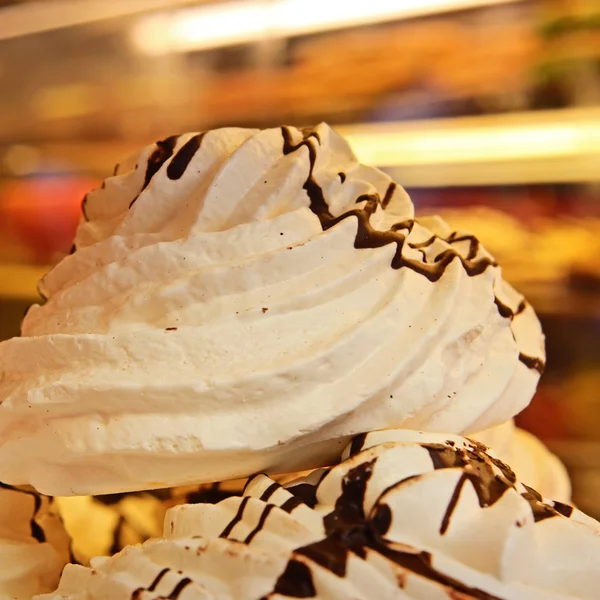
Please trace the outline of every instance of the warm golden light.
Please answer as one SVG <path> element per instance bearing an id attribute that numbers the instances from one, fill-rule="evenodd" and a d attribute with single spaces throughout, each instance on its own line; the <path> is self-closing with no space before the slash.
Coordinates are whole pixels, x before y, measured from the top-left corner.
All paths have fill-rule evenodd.
<path id="1" fill-rule="evenodd" d="M 371 0 L 367 2 L 324 2 L 320 0 L 275 0 L 267 1 L 252 0 L 231 2 L 185 9 L 175 12 L 142 17 L 134 27 L 131 34 L 133 45 L 141 52 L 151 54 L 193 51 L 258 41 L 267 37 L 275 38 L 302 35 L 319 32 L 457 10 L 516 2 L 520 0 Z"/>

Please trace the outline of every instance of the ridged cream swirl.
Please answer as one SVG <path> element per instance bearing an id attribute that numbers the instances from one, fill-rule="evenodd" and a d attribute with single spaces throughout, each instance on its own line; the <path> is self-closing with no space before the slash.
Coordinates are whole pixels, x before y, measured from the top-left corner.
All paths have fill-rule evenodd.
<path id="1" fill-rule="evenodd" d="M 70 540 L 55 509 L 52 499 L 41 495 L 30 489 L 20 489 L 0 483 L 0 600 L 31 600 L 33 595 L 53 590 L 58 583 L 63 567 L 70 559 Z"/>
<path id="2" fill-rule="evenodd" d="M 128 600 L 147 599 L 194 600 L 198 599 L 243 600 L 298 598 L 377 600 L 408 599 L 431 600 L 555 600 L 596 598 L 600 583 L 600 524 L 568 505 L 543 499 L 537 492 L 518 481 L 511 469 L 480 443 L 459 436 L 390 429 L 358 437 L 344 450 L 342 462 L 333 468 L 322 469 L 283 487 L 265 475 L 254 476 L 246 487 L 243 498 L 233 497 L 216 504 L 179 505 L 166 513 L 164 538 L 126 549 L 112 558 L 93 561 L 93 569 L 67 566 L 58 591 L 42 600 Z"/>
<path id="3" fill-rule="evenodd" d="M 31 483 L 44 492 L 60 495 L 106 493 L 243 477 L 257 471 L 288 472 L 326 464 L 353 433 L 394 426 L 468 433 L 506 421 L 530 401 L 544 363 L 543 336 L 532 308 L 502 280 L 500 269 L 472 235 L 457 233 L 438 218 L 414 219 L 413 206 L 405 191 L 380 170 L 360 164 L 345 141 L 325 124 L 311 129 L 225 129 L 173 137 L 143 149 L 134 166 L 124 165 L 98 189 L 87 196 L 73 254 L 63 260 L 39 284 L 47 303 L 31 308 L 23 323 L 22 336 L 0 344 L 0 477 L 12 483 Z"/>

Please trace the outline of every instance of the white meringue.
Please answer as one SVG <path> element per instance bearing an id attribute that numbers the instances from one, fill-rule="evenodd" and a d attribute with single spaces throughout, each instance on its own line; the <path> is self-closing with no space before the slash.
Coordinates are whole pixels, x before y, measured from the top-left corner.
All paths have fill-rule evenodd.
<path id="1" fill-rule="evenodd" d="M 504 422 L 529 403 L 544 363 L 543 335 L 533 310 L 501 277 L 500 269 L 472 235 L 455 233 L 439 218 L 414 219 L 413 206 L 405 191 L 380 170 L 359 164 L 346 142 L 325 124 L 309 130 L 286 128 L 259 130 L 229 128 L 171 138 L 143 149 L 132 169 L 126 165 L 86 198 L 75 251 L 44 277 L 39 289 L 49 301 L 28 311 L 21 336 L 0 344 L 0 478 L 14 484 L 32 483 L 39 490 L 57 495 L 100 494 L 233 479 L 259 471 L 290 472 L 327 464 L 354 433 L 389 427 L 468 433 Z"/>

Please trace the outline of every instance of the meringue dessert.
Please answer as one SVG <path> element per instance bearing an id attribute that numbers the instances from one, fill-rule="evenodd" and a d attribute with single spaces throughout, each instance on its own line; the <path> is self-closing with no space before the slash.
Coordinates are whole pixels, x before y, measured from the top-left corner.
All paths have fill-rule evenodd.
<path id="1" fill-rule="evenodd" d="M 93 560 L 91 568 L 70 565 L 65 568 L 58 590 L 36 600 L 128 600 L 136 598 L 247 600 L 286 598 L 357 599 L 438 599 L 523 600 L 596 599 L 600 585 L 600 524 L 568 505 L 544 499 L 538 492 L 519 481 L 511 469 L 481 443 L 460 436 L 404 430 L 387 430 L 356 436 L 343 452 L 341 462 L 332 468 L 319 469 L 302 479 L 282 486 L 265 475 L 251 477 L 242 497 L 231 497 L 217 504 L 180 505 L 167 513 L 163 538 L 129 547 L 113 557 Z"/>
<path id="2" fill-rule="evenodd" d="M 52 499 L 41 495 L 30 489 L 20 489 L 0 483 L 0 600 L 30 600 L 33 595 L 54 590 L 58 582 L 64 565 L 70 561 L 70 540 L 55 509 Z"/>
<path id="3" fill-rule="evenodd" d="M 149 492 L 129 493 L 101 496 L 59 497 L 55 499 L 66 529 L 71 538 L 73 553 L 78 563 L 87 565 L 94 556 L 111 556 L 128 545 L 135 545 L 162 534 L 164 519 L 167 509 L 182 504 L 215 503 L 232 496 L 242 496 L 246 479 L 225 482 L 187 486 Z M 470 438 L 482 442 L 493 450 L 500 459 L 509 464 L 519 480 L 526 481 L 543 496 L 567 503 L 571 502 L 571 488 L 569 478 L 565 468 L 557 457 L 548 450 L 541 441 L 531 434 L 516 427 L 511 419 L 502 425 L 474 434 Z M 281 484 L 297 478 L 305 473 L 273 476 L 274 480 Z"/>
<path id="4" fill-rule="evenodd" d="M 415 218 L 413 204 L 404 190 L 380 170 L 360 164 L 345 141 L 324 123 L 308 130 L 286 127 L 263 130 L 228 128 L 171 137 L 148 147 L 86 197 L 73 252 L 45 276 L 38 287 L 46 302 L 32 307 L 23 321 L 22 336 L 0 343 L 0 479 L 14 485 L 30 484 L 43 493 L 66 496 L 116 493 L 242 478 L 257 472 L 287 473 L 331 464 L 352 436 L 370 430 L 397 428 L 468 434 L 506 422 L 530 402 L 545 362 L 543 336 L 532 307 L 502 279 L 500 268 L 473 235 L 454 231 L 439 218 Z"/>

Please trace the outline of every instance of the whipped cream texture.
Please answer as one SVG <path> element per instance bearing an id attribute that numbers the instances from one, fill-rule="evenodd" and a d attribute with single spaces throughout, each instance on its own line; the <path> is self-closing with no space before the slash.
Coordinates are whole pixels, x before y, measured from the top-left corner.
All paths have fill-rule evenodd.
<path id="1" fill-rule="evenodd" d="M 359 163 L 344 140 L 325 124 L 309 129 L 281 128 L 262 130 L 229 128 L 172 137 L 145 148 L 132 164 L 125 164 L 86 198 L 73 252 L 44 277 L 38 289 L 48 301 L 31 309 L 23 322 L 22 337 L 0 343 L 0 478 L 14 484 L 32 483 L 39 490 L 57 495 L 100 494 L 233 479 L 257 472 L 289 472 L 328 464 L 353 434 L 391 427 L 469 433 L 504 422 L 529 404 L 544 364 L 543 335 L 531 306 L 501 278 L 500 268 L 473 235 L 454 231 L 438 217 L 415 219 L 410 197 L 382 171 Z"/>
<path id="2" fill-rule="evenodd" d="M 64 566 L 70 559 L 70 541 L 54 508 L 52 499 L 27 489 L 19 489 L 0 483 L 0 600 L 30 600 L 33 595 L 55 589 Z"/>
<path id="3" fill-rule="evenodd" d="M 127 548 L 112 558 L 93 560 L 93 569 L 68 565 L 56 593 L 44 596 L 42 600 L 122 600 L 147 597 L 193 600 L 203 598 L 247 600 L 289 598 L 353 599 L 411 599 L 546 600 L 596 598 L 600 583 L 600 524 L 566 504 L 543 499 L 536 491 L 518 481 L 511 469 L 481 443 L 453 435 L 423 433 L 409 430 L 389 430 L 356 437 L 343 453 L 343 461 L 334 467 L 316 471 L 283 487 L 265 475 L 254 476 L 247 485 L 243 497 L 232 497 L 217 504 L 180 505 L 166 513 L 164 538 Z"/>

